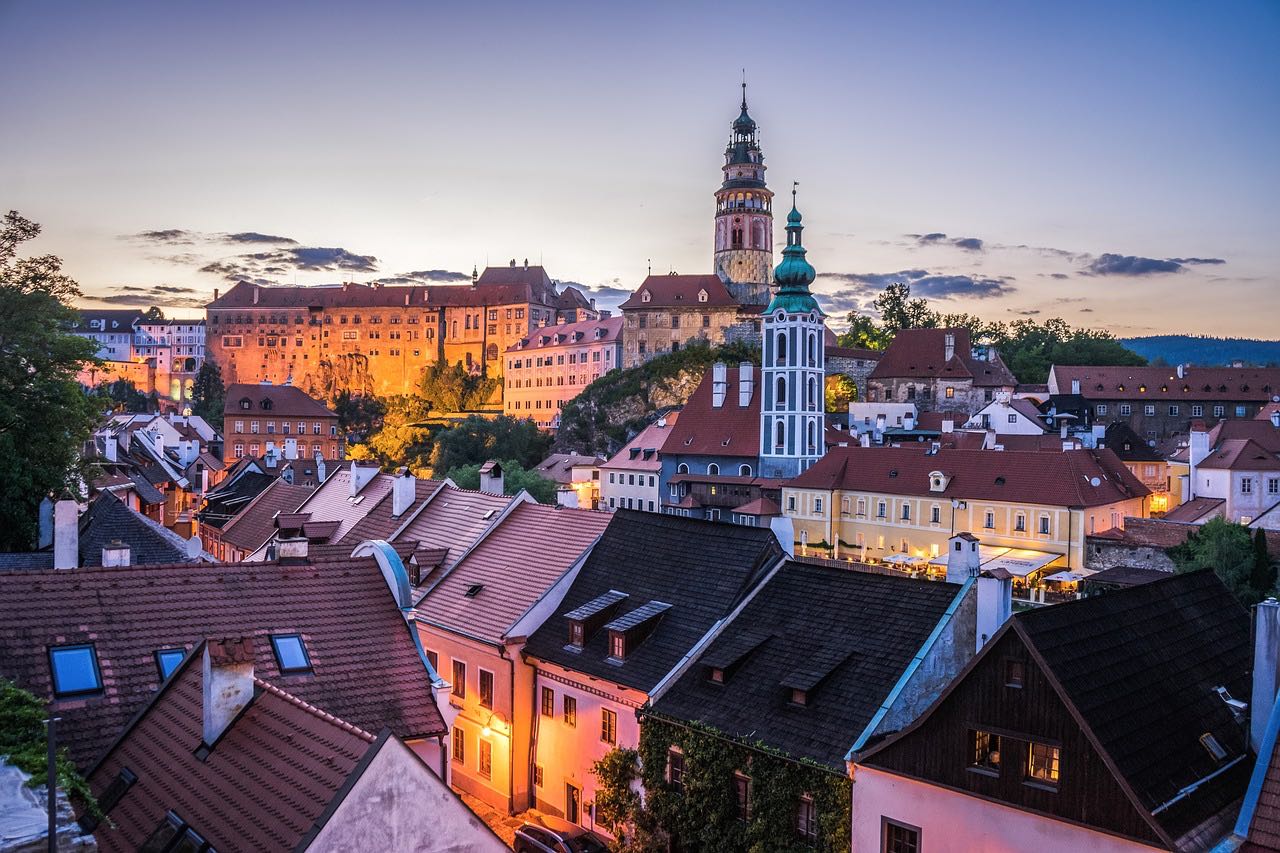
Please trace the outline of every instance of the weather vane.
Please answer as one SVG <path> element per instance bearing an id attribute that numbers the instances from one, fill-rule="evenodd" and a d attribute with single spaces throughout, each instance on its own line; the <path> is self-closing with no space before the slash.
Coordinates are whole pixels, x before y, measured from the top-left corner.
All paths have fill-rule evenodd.
<path id="1" fill-rule="evenodd" d="M 793 181 L 793 188 L 792 192 L 793 198 L 793 207 L 797 206 L 796 205 L 796 198 L 798 186 L 798 181 Z"/>

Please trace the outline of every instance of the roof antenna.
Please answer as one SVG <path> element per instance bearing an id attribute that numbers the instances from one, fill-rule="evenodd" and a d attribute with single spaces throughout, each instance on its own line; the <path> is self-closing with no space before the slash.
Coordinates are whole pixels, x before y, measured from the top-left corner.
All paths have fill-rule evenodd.
<path id="1" fill-rule="evenodd" d="M 742 70 L 742 81 L 741 85 L 742 89 L 742 109 L 745 113 L 747 109 L 746 90 L 745 71 L 745 67 Z"/>

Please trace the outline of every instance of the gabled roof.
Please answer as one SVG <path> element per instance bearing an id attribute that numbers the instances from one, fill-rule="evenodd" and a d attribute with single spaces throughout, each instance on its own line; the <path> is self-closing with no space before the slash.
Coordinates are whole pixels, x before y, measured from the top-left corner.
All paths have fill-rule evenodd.
<path id="1" fill-rule="evenodd" d="M 1275 452 L 1269 451 L 1255 439 L 1228 439 L 1217 444 L 1207 457 L 1195 467 L 1206 469 L 1219 469 L 1239 471 L 1280 471 L 1280 457 Z"/>
<path id="2" fill-rule="evenodd" d="M 1120 399 L 1142 402 L 1214 400 L 1267 402 L 1280 391 L 1280 368 L 1221 368 L 1193 367 L 1185 369 L 1183 378 L 1179 378 L 1174 367 L 1098 366 L 1079 366 L 1053 365 L 1050 375 L 1051 388 L 1062 394 L 1071 393 L 1073 380 L 1079 380 L 1081 397 L 1091 400 L 1109 400 Z"/>
<path id="3" fill-rule="evenodd" d="M 463 558 L 453 566 L 417 605 L 421 622 L 464 633 L 491 643 L 499 643 L 536 601 L 589 550 L 611 519 L 609 513 L 556 507 L 526 501 L 520 503 Z"/>
<path id="4" fill-rule="evenodd" d="M 498 519 L 501 513 L 517 498 L 478 491 L 459 489 L 451 483 L 447 483 L 411 515 L 395 538 L 395 544 L 412 543 L 415 548 L 442 548 L 447 550 L 446 564 L 450 565 L 461 557 Z"/>
<path id="5" fill-rule="evenodd" d="M 237 514 L 243 510 L 254 498 L 274 482 L 276 478 L 271 475 L 254 471 L 247 471 L 234 479 L 229 477 L 207 494 L 205 504 L 196 514 L 201 524 L 221 529 Z"/>
<path id="6" fill-rule="evenodd" d="M 322 403 L 295 386 L 285 385 L 234 383 L 226 388 L 224 400 L 224 419 L 244 419 L 334 418 L 338 416 Z M 244 401 L 248 401 L 250 408 L 243 408 Z M 283 442 L 284 436 L 280 435 L 279 439 Z"/>
<path id="7" fill-rule="evenodd" d="M 875 379 L 971 379 L 976 386 L 1016 387 L 1016 380 L 997 353 L 992 361 L 973 357 L 969 330 L 962 327 L 948 329 L 916 328 L 898 330 L 868 378 Z M 954 335 L 954 351 L 950 361 L 946 357 L 945 339 L 948 334 Z"/>
<path id="8" fill-rule="evenodd" d="M 1217 514 L 1226 502 L 1224 498 L 1196 497 L 1181 504 L 1165 514 L 1162 521 L 1169 522 L 1196 522 L 1207 519 Z"/>
<path id="9" fill-rule="evenodd" d="M 1098 506 L 1148 495 L 1149 491 L 1110 450 L 1076 450 L 1047 453 L 996 452 L 987 450 L 961 450 L 944 447 L 932 454 L 927 447 L 856 447 L 830 448 L 827 454 L 809 469 L 786 484 L 787 488 L 858 491 L 948 499 L 1007 501 L 1039 505 L 1074 507 Z M 931 491 L 929 474 L 938 470 L 950 476 L 943 491 Z"/>
<path id="10" fill-rule="evenodd" d="M 552 454 L 537 464 L 534 469 L 536 473 L 543 477 L 559 484 L 566 484 L 571 482 L 573 468 L 580 466 L 598 466 L 606 461 L 603 457 L 583 455 L 572 453 L 558 453 Z"/>
<path id="11" fill-rule="evenodd" d="M 242 551 L 252 553 L 266 543 L 276 531 L 275 519 L 278 513 L 292 513 L 314 493 L 316 487 L 301 485 L 291 485 L 281 479 L 277 479 L 258 495 L 242 510 L 223 526 L 223 541 Z"/>
<path id="12" fill-rule="evenodd" d="M 770 529 L 745 527 L 659 514 L 618 509 L 554 615 L 548 618 L 530 637 L 525 646 L 526 655 L 647 692 L 661 680 L 718 620 L 724 618 L 782 556 L 782 551 Z M 568 639 L 567 615 L 611 593 L 625 594 L 614 616 L 622 617 L 653 600 L 671 604 L 651 634 L 619 664 L 608 662 L 607 631 L 600 630 L 585 638 L 584 648 L 577 652 L 565 649 Z"/>
<path id="13" fill-rule="evenodd" d="M 649 275 L 636 290 L 620 306 L 621 310 L 644 310 L 680 308 L 695 309 L 701 307 L 735 307 L 739 305 L 720 278 L 716 274 L 672 275 Z M 706 291 L 706 302 L 700 301 L 699 293 Z M 644 300 L 646 292 L 650 299 Z"/>
<path id="14" fill-rule="evenodd" d="M 843 772 L 846 751 L 870 722 L 962 589 L 956 584 L 908 579 L 789 561 L 762 587 L 670 689 L 652 705 L 656 715 L 706 724 L 730 737 L 759 741 L 796 759 L 809 759 Z M 709 680 L 709 662 L 733 667 L 719 684 Z M 792 705 L 792 688 L 808 691 L 804 706 Z"/>
<path id="15" fill-rule="evenodd" d="M 722 406 L 714 407 L 713 390 L 714 367 L 706 372 L 686 404 L 664 445 L 663 455 L 709 455 L 757 459 L 759 454 L 760 426 L 761 370 L 753 365 L 753 391 L 747 406 L 739 406 L 740 367 L 726 366 L 726 395 Z"/>
<path id="16" fill-rule="evenodd" d="M 302 698 L 370 731 L 387 727 L 403 738 L 434 736 L 447 729 L 432 699 L 430 678 L 413 636 L 374 558 L 362 558 L 317 566 L 268 563 L 171 565 L 0 573 L 0 601 L 22 601 L 23 607 L 0 607 L 0 677 L 10 678 L 45 701 L 53 700 L 47 645 L 93 642 L 105 680 L 102 694 L 52 703 L 61 718 L 60 738 L 81 768 L 96 758 L 151 696 L 160 680 L 154 655 L 158 649 L 192 647 L 206 637 L 254 636 L 256 673 Z M 268 635 L 301 633 L 313 665 L 313 675 L 280 675 Z"/>
<path id="17" fill-rule="evenodd" d="M 1107 425 L 1103 441 L 1104 446 L 1113 451 L 1123 462 L 1164 462 L 1164 457 L 1135 432 L 1126 421 L 1116 421 Z"/>
<path id="18" fill-rule="evenodd" d="M 298 507 L 298 511 L 308 514 L 313 522 L 339 522 L 326 541 L 338 542 L 386 496 L 392 487 L 392 476 L 384 473 L 374 473 L 355 496 L 351 496 L 352 474 L 350 467 L 326 477 L 325 481 L 305 503 Z"/>
<path id="19" fill-rule="evenodd" d="M 656 472 L 661 469 L 661 455 L 665 444 L 680 416 L 680 411 L 672 411 L 647 426 L 633 438 L 614 456 L 600 465 L 601 468 Z"/>
<path id="20" fill-rule="evenodd" d="M 620 316 L 596 320 L 588 320 L 547 326 L 535 329 L 528 335 L 507 349 L 508 353 L 518 354 L 523 351 L 531 351 L 550 348 L 583 346 L 596 343 L 606 343 L 618 341 L 621 337 L 624 319 Z"/>
<path id="21" fill-rule="evenodd" d="M 103 548 L 117 539 L 129 546 L 131 566 L 188 562 L 187 540 L 153 520 L 135 511 L 107 491 L 92 501 L 79 520 L 79 560 L 81 566 L 101 566 Z"/>
<path id="22" fill-rule="evenodd" d="M 413 502 L 406 511 L 399 516 L 392 515 L 394 507 L 394 480 L 392 487 L 378 503 L 344 535 L 340 541 L 355 544 L 368 540 L 389 540 L 396 531 L 405 523 L 416 508 L 442 487 L 443 481 L 415 478 Z"/>
<path id="23" fill-rule="evenodd" d="M 1209 433 L 1209 444 L 1213 447 L 1224 441 L 1234 439 L 1246 439 L 1254 441 L 1268 451 L 1274 453 L 1280 453 L 1280 429 L 1273 425 L 1268 418 L 1245 419 L 1229 418 L 1216 423 Z"/>

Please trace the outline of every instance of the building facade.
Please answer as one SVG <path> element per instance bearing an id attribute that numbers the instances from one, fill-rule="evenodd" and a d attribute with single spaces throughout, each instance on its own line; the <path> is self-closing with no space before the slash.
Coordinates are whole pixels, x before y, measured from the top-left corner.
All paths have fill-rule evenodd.
<path id="1" fill-rule="evenodd" d="M 205 323 L 203 319 L 151 320 L 137 310 L 82 310 L 80 322 L 72 331 L 98 344 L 98 356 L 105 363 L 84 367 L 77 379 L 88 388 L 124 379 L 145 395 L 155 393 L 161 398 L 181 405 L 190 401 L 195 377 L 205 357 Z"/>
<path id="2" fill-rule="evenodd" d="M 741 304 L 762 306 L 769 302 L 773 248 L 772 193 L 766 185 L 764 159 L 757 137 L 757 125 L 748 113 L 745 82 L 740 115 L 733 123 L 731 137 L 726 149 L 722 185 L 715 193 L 716 207 L 714 242 L 714 267 L 716 275 L 726 284 L 734 298 Z"/>
<path id="3" fill-rule="evenodd" d="M 746 322 L 758 324 L 759 317 L 745 318 L 742 307 L 717 275 L 671 275 L 650 275 L 620 307 L 625 323 L 625 342 L 624 367 L 635 367 L 653 357 L 693 345 L 723 343 L 731 330 Z"/>
<path id="4" fill-rule="evenodd" d="M 1012 395 L 1016 388 L 1016 379 L 993 347 L 971 345 L 969 330 L 965 328 L 913 329 L 898 331 L 868 377 L 868 401 L 873 402 L 912 402 L 921 412 L 934 410 L 973 414 L 995 399 L 998 391 Z"/>
<path id="5" fill-rule="evenodd" d="M 615 455 L 600 467 L 600 493 L 602 509 L 634 509 L 652 512 L 661 512 L 662 494 L 660 490 L 661 456 L 667 440 L 680 415 L 676 410 L 663 416 L 640 432 Z"/>
<path id="6" fill-rule="evenodd" d="M 506 414 L 518 418 L 531 418 L 542 428 L 556 428 L 563 405 L 574 398 L 590 383 L 622 365 L 622 316 L 601 320 L 588 320 L 540 328 L 523 338 L 505 352 L 503 407 Z"/>
<path id="7" fill-rule="evenodd" d="M 227 386 L 225 393 L 224 416 L 224 460 L 229 464 L 245 456 L 260 457 L 269 454 L 274 448 L 275 457 L 288 459 L 305 458 L 338 459 L 344 457 L 345 445 L 338 431 L 338 417 L 334 412 L 295 386 L 282 385 L 233 383 Z"/>

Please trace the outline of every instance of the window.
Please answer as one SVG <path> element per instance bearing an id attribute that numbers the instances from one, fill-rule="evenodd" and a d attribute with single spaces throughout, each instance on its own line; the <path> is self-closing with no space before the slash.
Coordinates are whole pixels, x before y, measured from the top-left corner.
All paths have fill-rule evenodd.
<path id="1" fill-rule="evenodd" d="M 158 649 L 155 653 L 155 659 L 160 678 L 163 682 L 174 671 L 184 658 L 186 654 L 185 649 L 179 648 Z"/>
<path id="2" fill-rule="evenodd" d="M 931 509 L 930 524 L 940 524 L 940 507 L 936 506 L 932 506 Z"/>
<path id="3" fill-rule="evenodd" d="M 823 513 L 823 500 L 820 498 L 815 498 L 814 502 L 815 514 L 821 516 Z"/>
<path id="4" fill-rule="evenodd" d="M 1221 405 L 1216 405 L 1213 409 L 1213 416 L 1216 418 L 1222 418 L 1225 412 L 1225 407 Z"/>
<path id="5" fill-rule="evenodd" d="M 1050 535 L 1051 530 L 1050 529 L 1051 522 L 1049 516 L 1041 516 L 1039 520 L 1039 533 L 1042 535 Z"/>
<path id="6" fill-rule="evenodd" d="M 602 710 L 601 715 L 601 741 L 608 744 L 616 744 L 617 734 L 617 713 L 607 708 Z"/>
<path id="7" fill-rule="evenodd" d="M 96 656 L 96 649 L 91 643 L 50 648 L 49 652 L 55 697 L 60 698 L 96 692 L 102 690 L 103 686 Z"/>
<path id="8" fill-rule="evenodd" d="M 552 688 L 543 686 L 541 690 L 541 714 L 545 717 L 554 717 L 555 694 Z"/>
<path id="9" fill-rule="evenodd" d="M 619 660 L 625 659 L 626 650 L 625 633 L 618 631 L 610 631 L 609 640 L 610 657 Z"/>
<path id="10" fill-rule="evenodd" d="M 312 666 L 301 635 L 297 634 L 271 635 L 271 640 L 277 663 L 281 674 L 305 673 L 312 671 Z"/>
<path id="11" fill-rule="evenodd" d="M 948 400 L 954 398 L 955 394 L 955 389 L 951 386 L 947 386 L 945 389 L 945 396 Z"/>
<path id="12" fill-rule="evenodd" d="M 453 760 L 460 764 L 465 764 L 465 734 L 463 728 L 455 724 L 452 740 L 453 746 Z"/>
<path id="13" fill-rule="evenodd" d="M 1025 665 L 1023 661 L 1010 659 L 1005 661 L 1005 685 L 1009 687 L 1020 688 L 1024 686 L 1025 672 Z"/>
<path id="14" fill-rule="evenodd" d="M 995 529 L 995 516 L 994 511 L 990 510 L 985 511 L 984 524 L 984 529 Z"/>
<path id="15" fill-rule="evenodd" d="M 465 699 L 466 695 L 466 683 L 467 667 L 465 662 L 460 660 L 455 659 L 453 662 L 453 695 L 459 699 Z"/>
<path id="16" fill-rule="evenodd" d="M 1056 786 L 1059 780 L 1059 747 L 1032 741 L 1028 745 L 1027 780 Z"/>
<path id="17" fill-rule="evenodd" d="M 1275 495 L 1280 494 L 1280 478 L 1269 478 L 1267 481 L 1267 491 L 1268 495 Z"/>
<path id="18" fill-rule="evenodd" d="M 751 819 L 751 781 L 750 777 L 740 772 L 734 772 L 734 782 L 736 797 L 738 819 L 748 823 Z"/>
<path id="19" fill-rule="evenodd" d="M 1193 417 L 1202 417 L 1204 413 L 1204 409 L 1203 405 L 1192 405 L 1191 409 L 1191 413 Z"/>
<path id="20" fill-rule="evenodd" d="M 1101 416 L 1106 416 L 1108 408 L 1106 404 L 1098 404 L 1095 408 L 1096 415 Z"/>
<path id="21" fill-rule="evenodd" d="M 534 773 L 535 781 L 535 786 L 540 788 L 544 786 L 544 771 L 543 767 L 539 765 L 535 765 Z"/>
<path id="22" fill-rule="evenodd" d="M 494 700 L 493 692 L 494 688 L 494 682 L 493 673 L 482 669 L 478 670 L 479 692 L 479 702 L 482 707 L 492 709 Z"/>
<path id="23" fill-rule="evenodd" d="M 1170 405 L 1168 408 L 1168 414 L 1171 416 L 1178 416 L 1181 408 L 1177 405 Z"/>
<path id="24" fill-rule="evenodd" d="M 563 720 L 565 724 L 571 727 L 576 727 L 576 698 L 567 695 L 563 697 Z"/>
<path id="25" fill-rule="evenodd" d="M 1121 416 L 1127 416 L 1131 415 L 1132 411 L 1132 406 L 1129 404 L 1119 404 L 1119 412 Z"/>
<path id="26" fill-rule="evenodd" d="M 1000 767 L 1001 749 L 1001 736 L 980 730 L 970 730 L 970 768 L 984 771 L 993 772 L 998 775 Z"/>
<path id="27" fill-rule="evenodd" d="M 492 774 L 492 745 L 488 740 L 479 739 L 478 768 L 479 774 L 485 778 L 491 778 Z"/>
<path id="28" fill-rule="evenodd" d="M 879 501 L 877 508 L 877 518 L 885 518 L 887 511 L 887 505 L 885 501 Z"/>
<path id="29" fill-rule="evenodd" d="M 676 793 L 683 793 L 684 756 L 679 747 L 672 746 L 668 751 L 667 760 L 667 781 Z"/>
<path id="30" fill-rule="evenodd" d="M 1240 479 L 1240 490 L 1241 494 L 1249 495 L 1253 493 L 1253 480 L 1249 477 L 1245 477 Z"/>
<path id="31" fill-rule="evenodd" d="M 799 799 L 796 812 L 796 836 L 808 845 L 815 845 L 818 837 L 818 827 L 815 801 L 811 794 L 805 793 Z"/>
<path id="32" fill-rule="evenodd" d="M 920 829 L 882 817 L 882 853 L 920 853 Z"/>
<path id="33" fill-rule="evenodd" d="M 903 521 L 910 521 L 911 517 L 911 505 L 905 502 L 902 506 L 902 512 L 901 517 Z"/>
<path id="34" fill-rule="evenodd" d="M 1015 531 L 1020 532 L 1026 532 L 1026 516 L 1022 513 L 1017 513 L 1015 516 Z"/>

